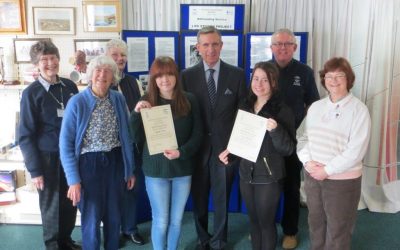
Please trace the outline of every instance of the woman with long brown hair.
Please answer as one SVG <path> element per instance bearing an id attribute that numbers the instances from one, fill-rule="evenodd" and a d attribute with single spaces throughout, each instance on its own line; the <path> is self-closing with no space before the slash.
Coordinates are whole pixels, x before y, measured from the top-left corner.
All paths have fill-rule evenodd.
<path id="1" fill-rule="evenodd" d="M 142 166 L 145 177 L 145 183 L 149 198 L 152 210 L 152 226 L 151 237 L 154 250 L 163 249 L 177 249 L 178 245 L 181 227 L 181 223 L 185 205 L 190 192 L 191 184 L 191 178 L 193 171 L 193 157 L 201 143 L 203 132 L 200 119 L 200 111 L 196 99 L 192 94 L 184 92 L 180 83 L 178 69 L 172 58 L 166 57 L 157 57 L 152 64 L 150 71 L 150 78 L 148 91 L 137 104 L 134 110 L 131 114 L 130 129 L 135 143 L 139 143 L 144 142 L 143 157 L 143 164 Z M 144 135 L 144 131 L 140 113 L 140 109 L 170 104 L 171 106 L 175 131 L 178 144 L 178 149 L 167 149 L 162 153 L 150 155 L 146 139 Z"/>
<path id="2" fill-rule="evenodd" d="M 290 155 L 293 151 L 295 147 L 295 135 L 294 117 L 289 107 L 285 105 L 281 96 L 278 91 L 278 70 L 274 64 L 267 62 L 259 62 L 254 67 L 248 96 L 239 107 L 243 110 L 268 119 L 265 124 L 266 132 L 259 154 L 255 163 L 245 159 L 241 159 L 239 168 L 240 180 L 240 189 L 242 197 L 248 210 L 250 225 L 251 241 L 253 250 L 271 250 L 276 249 L 277 239 L 277 231 L 275 221 L 276 212 L 278 208 L 280 195 L 283 190 L 283 184 L 286 173 L 285 174 L 284 156 Z M 220 161 L 227 165 L 229 160 L 228 156 L 230 153 L 227 149 L 219 155 Z"/>

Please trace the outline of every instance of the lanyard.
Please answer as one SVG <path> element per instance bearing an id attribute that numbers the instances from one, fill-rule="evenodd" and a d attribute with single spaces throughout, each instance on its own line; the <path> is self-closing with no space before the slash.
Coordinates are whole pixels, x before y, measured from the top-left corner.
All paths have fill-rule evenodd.
<path id="1" fill-rule="evenodd" d="M 61 97 L 61 101 L 60 101 L 51 93 L 50 88 L 48 92 L 55 101 L 60 105 L 62 110 L 64 109 L 63 98 L 62 84 L 60 82 L 60 89 Z"/>

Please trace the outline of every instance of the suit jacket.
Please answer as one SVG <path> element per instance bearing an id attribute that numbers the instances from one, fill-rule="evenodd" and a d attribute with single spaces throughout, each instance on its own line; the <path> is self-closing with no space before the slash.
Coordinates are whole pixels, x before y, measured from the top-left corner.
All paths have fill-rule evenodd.
<path id="1" fill-rule="evenodd" d="M 217 158 L 220 152 L 226 149 L 230 136 L 240 101 L 245 98 L 247 92 L 245 80 L 245 75 L 243 69 L 227 64 L 221 60 L 218 80 L 216 104 L 213 111 L 209 99 L 203 61 L 192 67 L 182 71 L 181 76 L 182 83 L 185 90 L 194 94 L 199 102 L 200 110 L 206 135 L 201 148 L 201 164 L 206 165 L 210 156 Z"/>

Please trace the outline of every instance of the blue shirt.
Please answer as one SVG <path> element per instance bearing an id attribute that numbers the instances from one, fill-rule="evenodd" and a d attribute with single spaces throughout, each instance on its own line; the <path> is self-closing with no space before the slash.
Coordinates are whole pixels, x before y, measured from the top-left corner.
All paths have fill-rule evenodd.
<path id="1" fill-rule="evenodd" d="M 219 61 L 212 67 L 210 67 L 203 61 L 205 73 L 206 78 L 204 79 L 209 79 L 210 73 L 209 69 L 214 69 L 215 71 L 213 75 L 213 76 L 215 83 L 216 91 L 218 88 L 218 83 L 220 68 L 220 64 L 221 60 L 217 60 Z"/>

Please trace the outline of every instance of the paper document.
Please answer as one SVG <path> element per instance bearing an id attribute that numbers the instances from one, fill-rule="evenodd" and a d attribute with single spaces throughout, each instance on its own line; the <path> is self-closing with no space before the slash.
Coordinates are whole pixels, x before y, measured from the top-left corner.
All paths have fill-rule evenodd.
<path id="1" fill-rule="evenodd" d="M 167 149 L 177 149 L 178 147 L 172 116 L 171 106 L 168 104 L 145 109 L 141 109 L 141 114 L 144 127 L 145 133 L 146 138 L 150 155 L 162 153 Z"/>
<path id="2" fill-rule="evenodd" d="M 227 148 L 229 152 L 240 157 L 248 160 L 254 162 L 256 162 L 266 131 L 267 118 L 262 117 L 239 109 L 235 122 Z"/>

